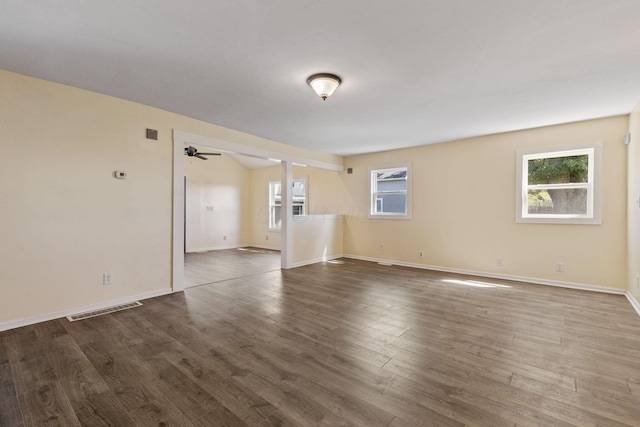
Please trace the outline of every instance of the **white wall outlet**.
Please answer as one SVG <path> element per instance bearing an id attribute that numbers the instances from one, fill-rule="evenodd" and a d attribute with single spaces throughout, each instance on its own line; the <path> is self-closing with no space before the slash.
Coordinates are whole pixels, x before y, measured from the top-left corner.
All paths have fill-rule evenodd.
<path id="1" fill-rule="evenodd" d="M 499 266 L 503 266 L 504 264 L 503 259 L 501 258 L 497 258 L 496 261 L 496 265 Z"/>
<path id="2" fill-rule="evenodd" d="M 564 263 L 560 262 L 557 262 L 556 265 L 556 271 L 559 272 L 563 272 L 564 270 Z"/>
<path id="3" fill-rule="evenodd" d="M 418 254 L 420 258 L 423 258 L 424 257 L 424 253 L 423 251 L 419 251 Z"/>
<path id="4" fill-rule="evenodd" d="M 269 240 L 269 236 L 267 235 L 265 236 L 265 240 L 269 241 L 267 240 Z"/>
<path id="5" fill-rule="evenodd" d="M 382 252 L 384 249 L 384 244 L 381 243 L 379 246 L 379 248 Z"/>
<path id="6" fill-rule="evenodd" d="M 112 273 L 103 273 L 103 285 L 112 285 L 113 281 L 113 277 Z"/>
<path id="7" fill-rule="evenodd" d="M 227 236 L 225 235 L 223 236 L 223 240 L 227 241 L 225 240 L 227 240 Z"/>

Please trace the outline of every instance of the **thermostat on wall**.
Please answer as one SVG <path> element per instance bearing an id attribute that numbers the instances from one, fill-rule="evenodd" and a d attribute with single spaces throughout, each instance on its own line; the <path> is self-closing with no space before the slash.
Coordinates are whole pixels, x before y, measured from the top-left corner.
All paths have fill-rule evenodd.
<path id="1" fill-rule="evenodd" d="M 115 171 L 114 174 L 115 178 L 120 179 L 126 179 L 127 177 L 127 172 L 123 171 Z"/>

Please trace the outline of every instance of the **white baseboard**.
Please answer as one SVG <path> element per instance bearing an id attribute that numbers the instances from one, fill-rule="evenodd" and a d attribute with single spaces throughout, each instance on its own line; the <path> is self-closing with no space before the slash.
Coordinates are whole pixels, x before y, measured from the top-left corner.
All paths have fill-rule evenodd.
<path id="1" fill-rule="evenodd" d="M 141 294 L 125 297 L 119 299 L 102 302 L 86 306 L 72 308 L 67 310 L 36 316 L 9 321 L 0 323 L 0 332 L 20 327 L 25 326 L 78 314 L 124 304 L 130 303 L 138 300 L 142 300 L 156 297 L 172 293 L 171 289 L 160 290 L 152 291 Z"/>
<path id="2" fill-rule="evenodd" d="M 208 251 L 223 250 L 230 249 L 234 249 L 241 248 L 249 246 L 248 244 L 235 244 L 235 245 L 213 246 L 213 247 L 191 248 L 187 250 L 187 253 L 203 252 Z"/>
<path id="3" fill-rule="evenodd" d="M 401 262 L 393 260 L 383 259 L 347 254 L 343 257 L 367 261 L 386 263 L 400 266 L 462 274 L 491 278 L 530 283 L 551 286 L 598 292 L 625 295 L 625 290 L 615 288 L 570 282 L 556 281 L 544 279 L 503 274 L 491 272 L 468 270 L 414 263 Z"/>
<path id="4" fill-rule="evenodd" d="M 318 215 L 301 215 L 293 216 L 293 220 L 297 222 L 311 221 L 324 220 L 339 220 L 344 218 L 344 215 L 332 214 L 320 214 Z"/>
<path id="5" fill-rule="evenodd" d="M 549 280 L 493 273 L 427 265 L 423 264 L 409 263 L 377 258 L 346 254 L 344 255 L 337 255 L 294 263 L 292 267 L 297 267 L 335 259 L 342 257 L 367 261 L 388 263 L 401 266 L 463 274 L 538 284 L 591 291 L 625 295 L 636 312 L 640 315 L 640 303 L 630 292 L 613 288 L 568 282 L 551 281 Z M 128 303 L 138 300 L 148 299 L 172 293 L 172 289 L 163 289 L 94 304 L 52 313 L 9 321 L 0 323 L 0 332 L 42 322 L 91 311 Z M 259 248 L 274 250 L 280 249 L 254 245 L 250 246 Z"/>
<path id="6" fill-rule="evenodd" d="M 281 250 L 279 246 L 273 246 L 254 244 L 250 244 L 246 246 L 262 249 L 275 251 L 279 251 Z"/>
<path id="7" fill-rule="evenodd" d="M 625 295 L 631 304 L 633 308 L 634 308 L 638 315 L 640 315 L 640 302 L 628 291 L 626 291 Z"/>
<path id="8" fill-rule="evenodd" d="M 291 267 L 292 268 L 294 268 L 312 264 L 316 264 L 316 263 L 328 261 L 344 257 L 341 253 L 340 255 L 333 255 L 326 257 L 319 258 L 308 260 L 293 263 Z"/>

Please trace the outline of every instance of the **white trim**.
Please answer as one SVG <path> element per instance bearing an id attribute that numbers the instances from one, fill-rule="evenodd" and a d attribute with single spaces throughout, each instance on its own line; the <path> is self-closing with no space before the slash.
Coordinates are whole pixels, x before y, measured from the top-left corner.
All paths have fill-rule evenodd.
<path id="1" fill-rule="evenodd" d="M 138 300 L 142 300 L 156 297 L 173 293 L 171 289 L 164 289 L 144 293 L 114 300 L 106 301 L 86 306 L 78 307 L 52 313 L 25 318 L 13 320 L 6 322 L 0 323 L 0 332 L 21 327 L 74 315 L 96 310 L 104 309 L 110 307 L 134 302 Z"/>
<path id="2" fill-rule="evenodd" d="M 308 265 L 315 264 L 320 262 L 324 262 L 344 257 L 342 256 L 344 255 L 340 254 L 338 255 L 333 255 L 325 257 L 308 260 L 302 261 L 297 262 L 292 264 L 292 268 L 294 268 Z"/>
<path id="3" fill-rule="evenodd" d="M 184 248 L 185 244 L 184 225 L 185 218 L 184 211 L 185 196 L 184 185 L 185 174 L 184 161 L 184 143 L 177 135 L 179 131 L 174 130 L 173 135 L 173 182 L 172 227 L 172 288 L 173 292 L 179 292 L 184 290 Z"/>
<path id="4" fill-rule="evenodd" d="M 281 187 L 280 192 L 282 193 L 282 185 L 281 180 L 272 180 L 268 182 L 268 218 L 268 230 L 274 232 L 272 231 L 280 232 L 281 227 L 274 227 L 273 225 L 275 212 L 274 209 L 276 207 L 275 200 L 274 189 L 275 185 L 280 184 Z M 281 212 L 280 214 L 282 218 L 282 195 L 281 196 L 281 203 L 280 208 Z"/>
<path id="5" fill-rule="evenodd" d="M 321 215 L 304 215 L 294 216 L 293 219 L 294 221 L 299 222 L 319 220 L 336 220 L 343 219 L 345 215 L 329 214 L 323 214 Z"/>
<path id="6" fill-rule="evenodd" d="M 290 269 L 293 263 L 293 204 L 292 200 L 293 188 L 293 164 L 289 161 L 282 161 L 281 164 L 281 249 L 281 269 Z"/>
<path id="7" fill-rule="evenodd" d="M 368 171 L 369 175 L 369 184 L 368 188 L 369 192 L 369 205 L 368 218 L 373 219 L 407 220 L 412 220 L 412 167 L 411 163 L 401 163 L 375 167 L 369 167 Z M 374 200 L 374 193 L 373 188 L 374 184 L 373 175 L 374 171 L 386 169 L 395 169 L 398 168 L 406 168 L 407 172 L 406 177 L 407 188 L 404 193 L 406 198 L 406 214 L 384 213 L 377 213 L 373 211 L 377 203 L 377 199 Z"/>
<path id="8" fill-rule="evenodd" d="M 344 165 L 322 161 L 298 155 L 294 155 L 274 150 L 260 148 L 253 146 L 236 143 L 196 134 L 178 130 L 174 130 L 174 140 L 181 141 L 183 149 L 185 144 L 192 144 L 251 156 L 266 159 L 276 159 L 306 166 L 340 172 L 344 171 Z"/>
<path id="9" fill-rule="evenodd" d="M 247 246 L 250 247 L 252 247 L 262 249 L 275 251 L 280 252 L 280 247 L 276 246 L 262 245 L 255 244 L 251 244 Z"/>
<path id="10" fill-rule="evenodd" d="M 516 204 L 515 219 L 516 223 L 565 224 L 585 224 L 598 225 L 602 224 L 602 183 L 603 141 L 552 147 L 521 149 L 516 151 L 516 173 L 515 198 Z M 528 192 L 525 188 L 528 179 L 524 163 L 527 158 L 537 155 L 548 157 L 564 157 L 575 153 L 582 154 L 588 154 L 590 158 L 588 190 L 592 196 L 588 202 L 587 215 L 562 215 L 544 214 L 534 215 L 524 214 L 527 204 Z M 540 185 L 540 187 L 550 188 L 554 185 Z"/>
<path id="11" fill-rule="evenodd" d="M 410 263 L 399 261 L 370 257 L 347 254 L 343 257 L 361 260 L 382 263 L 389 263 L 400 266 L 439 271 L 477 276 L 507 280 L 558 287 L 614 294 L 625 295 L 625 290 L 610 287 L 570 282 L 556 281 L 544 279 L 519 276 L 488 272 L 436 266 L 416 263 Z"/>
<path id="12" fill-rule="evenodd" d="M 206 247 L 189 249 L 188 248 L 187 253 L 192 253 L 208 251 L 213 251 L 222 250 L 233 249 L 242 248 L 250 246 L 251 245 L 245 244 L 238 244 L 236 245 L 226 245 L 222 246 Z"/>
<path id="13" fill-rule="evenodd" d="M 633 294 L 632 294 L 628 291 L 626 291 L 625 294 L 630 303 L 637 313 L 639 316 L 640 314 L 640 302 L 636 299 L 635 298 Z"/>
<path id="14" fill-rule="evenodd" d="M 268 182 L 269 217 L 268 222 L 268 230 L 272 232 L 281 232 L 281 227 L 273 227 L 273 219 L 274 210 L 273 208 L 277 206 L 275 201 L 274 188 L 275 184 L 280 184 L 282 194 L 282 181 L 280 180 L 272 180 Z M 308 208 L 308 190 L 307 178 L 293 178 L 293 187 L 298 182 L 302 182 L 304 189 L 304 200 L 302 206 L 304 214 L 300 215 L 294 215 L 294 218 L 300 216 L 305 216 Z M 289 195 L 292 200 L 292 205 L 296 206 L 292 189 Z M 281 217 L 282 215 L 282 202 L 281 204 Z M 282 201 L 282 195 L 281 193 L 281 203 Z"/>

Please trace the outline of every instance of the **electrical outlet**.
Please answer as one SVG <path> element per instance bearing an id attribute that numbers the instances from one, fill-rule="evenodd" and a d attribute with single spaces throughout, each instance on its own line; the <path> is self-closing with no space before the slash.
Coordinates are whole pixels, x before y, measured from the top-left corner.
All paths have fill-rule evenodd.
<path id="1" fill-rule="evenodd" d="M 113 281 L 113 277 L 112 273 L 104 273 L 103 276 L 103 285 L 112 285 Z"/>
<path id="2" fill-rule="evenodd" d="M 265 236 L 265 240 L 269 241 L 267 240 L 269 240 L 269 236 L 267 235 Z"/>
<path id="3" fill-rule="evenodd" d="M 384 249 L 384 244 L 380 244 L 379 247 L 382 252 Z"/>
<path id="4" fill-rule="evenodd" d="M 497 258 L 496 261 L 496 265 L 499 266 L 503 266 L 504 264 L 503 259 L 501 258 Z"/>
<path id="5" fill-rule="evenodd" d="M 227 240 L 227 236 L 225 235 L 223 236 L 223 240 L 227 241 L 225 240 Z"/>
<path id="6" fill-rule="evenodd" d="M 557 262 L 556 265 L 556 271 L 559 272 L 563 272 L 564 270 L 564 264 L 561 262 Z"/>
<path id="7" fill-rule="evenodd" d="M 418 253 L 419 257 L 423 258 L 424 257 L 424 253 L 423 251 L 419 251 Z"/>

